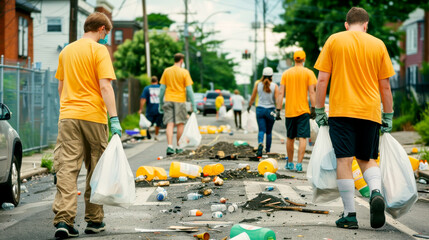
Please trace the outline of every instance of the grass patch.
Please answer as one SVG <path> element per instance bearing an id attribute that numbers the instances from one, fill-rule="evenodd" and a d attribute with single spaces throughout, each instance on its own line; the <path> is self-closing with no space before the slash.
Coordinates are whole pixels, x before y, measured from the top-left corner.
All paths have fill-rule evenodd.
<path id="1" fill-rule="evenodd" d="M 420 151 L 420 160 L 425 160 L 429 161 L 429 150 L 425 148 L 424 149 Z"/>
<path id="2" fill-rule="evenodd" d="M 49 172 L 52 172 L 53 170 L 53 154 L 51 153 L 45 153 L 47 154 L 43 154 L 42 158 L 41 167 L 47 168 Z"/>
<path id="3" fill-rule="evenodd" d="M 412 124 L 414 117 L 411 115 L 403 115 L 395 119 L 393 119 L 392 126 L 392 131 L 399 131 L 412 130 Z"/>
<path id="4" fill-rule="evenodd" d="M 134 113 L 134 114 L 127 115 L 121 122 L 121 126 L 123 130 L 123 132 L 126 130 L 132 130 L 135 128 L 139 128 L 139 125 L 140 117 L 138 113 Z"/>
<path id="5" fill-rule="evenodd" d="M 422 115 L 423 115 L 422 120 L 415 125 L 415 128 L 417 132 L 418 132 L 422 139 L 424 144 L 429 145 L 429 106 L 424 112 Z"/>

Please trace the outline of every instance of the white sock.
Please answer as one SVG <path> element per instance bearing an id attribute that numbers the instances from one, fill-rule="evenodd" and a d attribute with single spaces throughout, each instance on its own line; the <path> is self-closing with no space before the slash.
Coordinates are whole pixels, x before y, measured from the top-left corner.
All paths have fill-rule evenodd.
<path id="1" fill-rule="evenodd" d="M 351 212 L 356 212 L 355 207 L 354 195 L 354 191 L 355 187 L 353 179 L 337 179 L 338 188 L 343 202 L 344 208 L 344 216 L 346 216 Z"/>
<path id="2" fill-rule="evenodd" d="M 368 168 L 363 174 L 364 179 L 370 189 L 370 192 L 377 189 L 377 190 L 381 190 L 381 172 L 379 167 L 370 167 L 372 168 Z"/>
<path id="3" fill-rule="evenodd" d="M 173 149 L 173 145 L 168 145 L 168 147 Z"/>

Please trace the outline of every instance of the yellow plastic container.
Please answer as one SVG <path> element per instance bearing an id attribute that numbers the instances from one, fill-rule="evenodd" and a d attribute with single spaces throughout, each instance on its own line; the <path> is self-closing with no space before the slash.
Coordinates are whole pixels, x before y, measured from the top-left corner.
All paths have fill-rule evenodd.
<path id="1" fill-rule="evenodd" d="M 413 157 L 409 156 L 407 157 L 409 158 L 413 171 L 414 171 L 418 170 L 419 166 L 419 160 Z"/>
<path id="2" fill-rule="evenodd" d="M 223 172 L 224 172 L 224 166 L 220 163 L 216 163 L 218 164 L 212 164 L 204 166 L 203 171 L 204 175 L 213 176 L 218 175 Z"/>
<path id="3" fill-rule="evenodd" d="M 168 177 L 166 172 L 164 168 L 158 167 L 153 167 L 154 171 L 154 179 L 157 180 L 167 180 L 167 176 Z"/>
<path id="4" fill-rule="evenodd" d="M 367 197 L 371 196 L 370 195 L 370 191 L 368 186 L 363 177 L 363 175 L 359 166 L 356 160 L 357 159 L 353 159 L 352 166 L 352 170 L 355 186 L 356 189 L 360 192 L 362 196 Z"/>
<path id="5" fill-rule="evenodd" d="M 140 135 L 143 136 L 147 136 L 147 130 L 145 129 L 141 129 L 140 131 Z"/>
<path id="6" fill-rule="evenodd" d="M 155 171 L 153 167 L 149 166 L 141 166 L 137 169 L 136 173 L 136 177 L 143 176 L 144 176 L 147 181 L 150 181 L 154 179 L 155 175 Z"/>
<path id="7" fill-rule="evenodd" d="M 170 172 L 169 170 L 170 177 L 177 178 L 183 176 L 190 178 L 195 178 L 200 176 L 202 171 L 202 169 L 200 166 L 186 163 L 176 162 L 172 162 L 170 166 Z"/>
<path id="8" fill-rule="evenodd" d="M 207 126 L 199 126 L 200 135 L 201 134 L 207 134 L 208 133 L 207 130 Z"/>
<path id="9" fill-rule="evenodd" d="M 218 128 L 215 126 L 208 126 L 207 129 L 207 133 L 210 134 L 217 134 L 218 132 Z"/>
<path id="10" fill-rule="evenodd" d="M 278 169 L 278 164 L 276 160 L 272 158 L 271 158 L 261 161 L 258 165 L 258 172 L 262 175 L 263 175 L 267 172 L 275 173 Z"/>

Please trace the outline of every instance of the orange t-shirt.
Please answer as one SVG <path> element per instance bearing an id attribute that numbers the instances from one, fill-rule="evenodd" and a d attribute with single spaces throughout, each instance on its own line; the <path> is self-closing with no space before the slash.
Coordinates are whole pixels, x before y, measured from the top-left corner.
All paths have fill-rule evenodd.
<path id="1" fill-rule="evenodd" d="M 172 102 L 186 102 L 186 86 L 192 86 L 193 82 L 189 73 L 186 69 L 181 68 L 177 66 L 173 66 L 165 69 L 160 81 L 160 84 L 166 85 L 166 88 L 164 98 L 165 103 L 169 101 Z"/>
<path id="2" fill-rule="evenodd" d="M 381 123 L 381 99 L 379 91 L 379 80 L 389 78 L 395 74 L 387 49 L 382 41 L 364 32 L 356 31 L 343 31 L 330 36 L 326 42 L 314 67 L 320 71 L 331 73 L 331 82 L 329 98 L 329 117 L 348 117 L 368 120 Z"/>
<path id="3" fill-rule="evenodd" d="M 60 101 L 60 114 L 59 119 L 77 119 L 100 123 L 107 124 L 107 109 L 101 94 L 99 80 L 102 79 L 109 79 L 114 80 L 116 78 L 110 56 L 106 46 L 100 44 L 90 39 L 82 38 L 66 46 L 60 53 L 58 66 L 55 77 L 60 81 L 63 81 L 63 88 Z"/>
<path id="4" fill-rule="evenodd" d="M 286 98 L 285 109 L 285 116 L 289 118 L 299 116 L 306 113 L 310 113 L 308 101 L 308 90 L 310 86 L 317 84 L 317 80 L 314 72 L 307 68 L 299 66 L 295 66 L 285 71 L 282 76 L 281 81 L 281 85 L 285 86 L 285 94 Z"/>

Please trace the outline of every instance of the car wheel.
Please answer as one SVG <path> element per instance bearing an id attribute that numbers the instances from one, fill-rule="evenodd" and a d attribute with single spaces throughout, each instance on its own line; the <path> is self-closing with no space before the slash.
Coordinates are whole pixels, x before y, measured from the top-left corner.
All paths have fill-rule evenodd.
<path id="1" fill-rule="evenodd" d="M 204 109 L 203 114 L 204 117 L 205 115 L 206 117 L 207 113 Z"/>
<path id="2" fill-rule="evenodd" d="M 8 202 L 12 203 L 16 206 L 17 206 L 20 200 L 20 172 L 18 168 L 18 163 L 17 159 L 15 155 L 13 155 L 13 157 L 8 179 L 6 183 L 2 186 L 2 190 L 1 192 L 5 194 L 2 197 L 2 202 Z"/>

